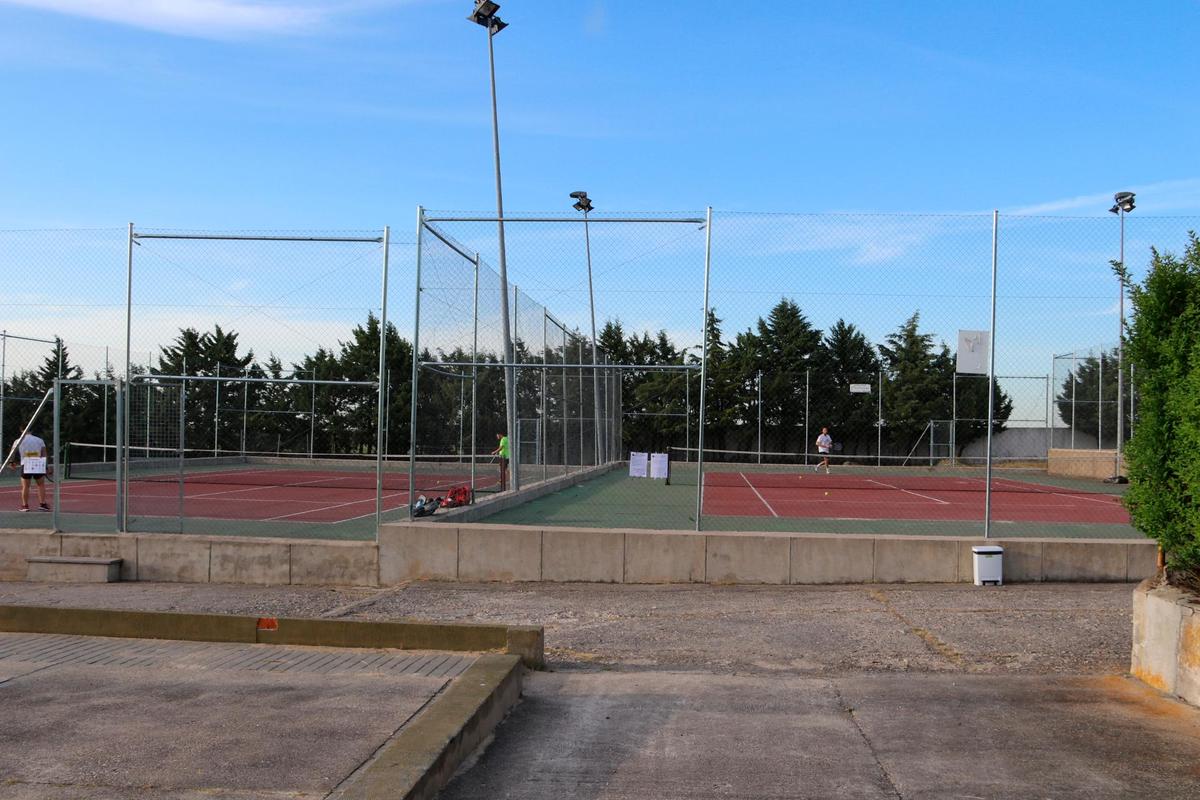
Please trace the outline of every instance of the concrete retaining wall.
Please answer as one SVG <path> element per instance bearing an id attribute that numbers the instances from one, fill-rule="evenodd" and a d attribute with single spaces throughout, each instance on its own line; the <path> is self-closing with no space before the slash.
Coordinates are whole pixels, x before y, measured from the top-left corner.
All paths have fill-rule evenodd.
<path id="1" fill-rule="evenodd" d="M 983 543 L 979 538 L 668 531 L 512 526 L 476 523 L 417 522 L 381 525 L 379 543 L 302 541 L 151 534 L 110 535 L 56 534 L 35 531 L 0 530 L 0 580 L 25 580 L 28 555 L 121 558 L 123 580 L 306 585 L 387 586 L 413 580 L 656 583 L 806 584 L 892 582 L 968 582 L 972 580 L 971 546 Z M 1155 542 L 1120 540 L 992 539 L 1005 547 L 1005 580 L 1011 582 L 1050 581 L 1136 581 L 1156 574 Z"/>
<path id="2" fill-rule="evenodd" d="M 970 582 L 973 578 L 971 547 L 985 542 L 978 538 L 762 533 L 664 531 L 512 526 L 482 524 L 404 523 L 383 525 L 380 530 L 380 585 L 391 585 L 411 580 L 482 581 L 590 581 L 624 583 L 731 583 L 744 584 L 910 582 Z M 1155 574 L 1157 547 L 1153 541 L 1086 539 L 992 539 L 987 542 L 1005 546 L 1005 580 L 1010 582 L 1051 581 L 1137 581 Z"/>
<path id="3" fill-rule="evenodd" d="M 1123 457 L 1119 473 L 1116 471 L 1116 450 L 1088 450 L 1055 448 L 1048 451 L 1047 471 L 1049 475 L 1069 476 L 1102 479 L 1117 474 L 1126 474 Z"/>
<path id="4" fill-rule="evenodd" d="M 121 579 L 170 582 L 366 586 L 379 586 L 378 546 L 373 542 L 303 541 L 283 539 L 260 539 L 162 534 L 55 534 L 39 531 L 0 529 L 0 580 L 25 580 L 28 556 L 77 556 L 122 559 Z"/>
<path id="5" fill-rule="evenodd" d="M 1134 592 L 1131 674 L 1159 690 L 1173 694 L 1192 704 L 1200 705 L 1200 598 L 1169 587 L 1156 587 L 1154 581 L 1146 580 Z"/>

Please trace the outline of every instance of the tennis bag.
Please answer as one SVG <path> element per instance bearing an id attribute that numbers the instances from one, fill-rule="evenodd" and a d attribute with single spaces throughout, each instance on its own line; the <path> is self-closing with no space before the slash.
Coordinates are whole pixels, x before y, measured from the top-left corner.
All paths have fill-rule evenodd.
<path id="1" fill-rule="evenodd" d="M 453 508 L 473 504 L 473 494 L 470 486 L 459 486 L 451 488 L 448 492 L 447 495 L 441 502 L 442 508 Z"/>
<path id="2" fill-rule="evenodd" d="M 431 515 L 439 508 L 442 498 L 428 499 L 422 494 L 412 506 L 412 513 L 413 517 L 421 517 Z"/>

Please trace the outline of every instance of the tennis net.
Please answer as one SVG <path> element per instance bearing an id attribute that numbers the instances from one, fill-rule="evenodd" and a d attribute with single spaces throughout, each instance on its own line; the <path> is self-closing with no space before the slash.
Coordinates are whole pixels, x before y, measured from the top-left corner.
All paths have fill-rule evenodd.
<path id="1" fill-rule="evenodd" d="M 127 463 L 129 481 L 213 485 L 232 485 L 375 491 L 377 478 L 375 454 L 283 454 L 256 452 L 195 450 L 172 448 L 130 447 Z M 66 446 L 66 475 L 68 479 L 101 481 L 118 479 L 115 446 L 72 442 Z M 432 491 L 472 482 L 472 466 L 468 458 L 458 456 L 418 456 L 417 491 Z M 385 491 L 409 491 L 409 458 L 388 456 L 383 463 L 383 487 Z M 498 475 L 477 462 L 474 485 L 485 490 L 498 482 Z"/>
<path id="2" fill-rule="evenodd" d="M 987 465 L 958 461 L 921 459 L 919 463 L 900 457 L 854 456 L 831 456 L 829 473 L 820 464 L 822 455 L 767 453 L 761 463 L 755 451 L 713 451 L 705 450 L 704 483 L 706 487 L 735 487 L 761 489 L 853 489 L 873 491 L 888 489 L 912 492 L 984 492 L 987 488 Z M 1047 475 L 1044 465 L 1025 459 L 993 459 L 991 487 L 993 492 L 1100 494 L 1122 494 L 1124 487 L 1107 484 L 1097 479 Z M 689 462 L 684 459 L 689 454 L 686 448 L 673 448 L 670 455 L 672 483 L 695 485 L 697 474 L 694 449 Z"/>

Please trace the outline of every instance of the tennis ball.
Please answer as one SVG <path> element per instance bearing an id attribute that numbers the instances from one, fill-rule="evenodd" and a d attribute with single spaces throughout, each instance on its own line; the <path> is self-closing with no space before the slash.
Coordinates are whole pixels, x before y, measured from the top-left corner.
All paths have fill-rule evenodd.
<path id="1" fill-rule="evenodd" d="M 830 493 L 827 491 L 823 494 L 825 494 L 825 496 L 829 496 Z"/>

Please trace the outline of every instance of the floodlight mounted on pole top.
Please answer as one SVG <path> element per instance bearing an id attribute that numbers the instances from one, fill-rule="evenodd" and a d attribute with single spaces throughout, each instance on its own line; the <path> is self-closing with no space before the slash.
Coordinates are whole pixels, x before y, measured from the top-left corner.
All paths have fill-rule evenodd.
<path id="1" fill-rule="evenodd" d="M 499 263 L 501 325 L 503 333 L 504 360 L 507 365 L 513 363 L 512 331 L 510 326 L 505 236 L 502 190 L 494 52 L 492 37 L 508 25 L 496 15 L 501 6 L 491 0 L 476 0 L 475 7 L 467 19 L 485 28 L 487 32 L 492 110 L 492 120 L 497 208 Z M 516 434 L 516 403 L 515 378 L 512 366 L 505 366 L 504 373 L 506 408 L 506 435 L 513 438 Z M 512 460 L 512 489 L 519 489 L 519 443 L 510 451 L 518 456 Z"/>
<path id="2" fill-rule="evenodd" d="M 1117 400 L 1115 465 L 1114 478 L 1121 482 L 1122 451 L 1124 427 L 1124 418 L 1123 399 L 1124 395 L 1123 378 L 1123 343 L 1125 323 L 1124 318 L 1124 276 L 1119 277 L 1119 330 L 1117 364 L 1118 383 Z M 1135 193 L 1123 190 L 1114 194 L 1114 205 L 1108 210 L 1120 218 L 1120 249 L 1119 262 L 1123 273 L 1124 269 L 1124 216 L 1135 209 Z"/>
<path id="3" fill-rule="evenodd" d="M 591 328 L 594 398 L 595 464 L 600 465 L 602 457 L 602 442 L 605 441 L 601 429 L 600 396 L 600 381 L 598 369 L 595 365 L 599 364 L 598 353 L 590 245 L 590 235 L 588 223 L 588 213 L 593 210 L 592 202 L 585 191 L 574 191 L 568 196 L 576 201 L 572 207 L 584 214 L 585 243 L 588 279 Z"/>

